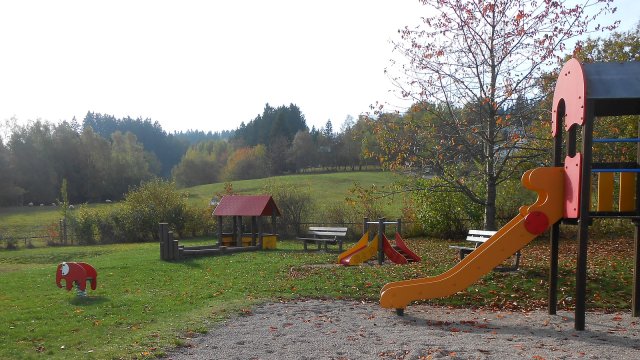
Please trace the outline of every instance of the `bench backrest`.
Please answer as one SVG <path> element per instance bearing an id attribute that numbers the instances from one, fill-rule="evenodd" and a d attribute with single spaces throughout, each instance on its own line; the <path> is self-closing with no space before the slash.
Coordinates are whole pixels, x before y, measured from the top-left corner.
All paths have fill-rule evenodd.
<path id="1" fill-rule="evenodd" d="M 467 241 L 480 242 L 485 242 L 492 236 L 496 233 L 496 231 L 476 230 L 469 230 L 468 235 L 466 238 Z"/>
<path id="2" fill-rule="evenodd" d="M 346 231 L 347 233 L 348 228 L 344 227 L 309 227 L 309 233 L 312 234 L 316 235 L 335 236 L 346 236 Z"/>

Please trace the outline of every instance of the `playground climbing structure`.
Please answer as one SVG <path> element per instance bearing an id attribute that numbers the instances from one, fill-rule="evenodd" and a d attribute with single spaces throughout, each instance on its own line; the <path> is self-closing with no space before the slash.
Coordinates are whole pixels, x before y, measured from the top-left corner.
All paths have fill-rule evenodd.
<path id="1" fill-rule="evenodd" d="M 632 311 L 634 317 L 640 316 L 640 200 L 640 182 L 636 180 L 640 169 L 640 135 L 636 138 L 606 139 L 593 139 L 593 129 L 598 117 L 607 116 L 640 115 L 640 62 L 581 64 L 576 58 L 565 63 L 557 81 L 553 99 L 552 132 L 554 144 L 553 167 L 530 170 L 523 175 L 522 182 L 525 187 L 538 193 L 538 199 L 533 205 L 522 207 L 518 215 L 489 239 L 447 272 L 435 277 L 393 282 L 384 286 L 381 291 L 381 306 L 394 309 L 401 315 L 410 301 L 448 296 L 467 287 L 549 228 L 551 245 L 549 291 L 549 314 L 556 314 L 560 224 L 577 225 L 579 248 L 577 258 L 575 300 L 575 330 L 584 330 L 585 324 L 587 277 L 587 255 L 589 227 L 593 219 L 606 218 L 631 219 L 635 227 L 634 273 L 632 287 Z M 635 161 L 598 163 L 593 161 L 593 143 L 609 144 L 617 142 L 638 143 L 638 148 Z M 598 193 L 592 210 L 592 178 L 597 174 Z M 618 206 L 614 206 L 614 189 L 618 189 Z M 619 174 L 617 185 L 615 174 Z"/>

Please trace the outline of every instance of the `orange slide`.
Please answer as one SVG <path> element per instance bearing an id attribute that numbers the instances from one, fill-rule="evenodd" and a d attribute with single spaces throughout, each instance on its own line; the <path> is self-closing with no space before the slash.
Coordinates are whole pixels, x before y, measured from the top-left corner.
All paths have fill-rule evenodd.
<path id="1" fill-rule="evenodd" d="M 353 246 L 338 256 L 338 263 L 342 264 L 347 266 L 360 264 L 370 259 L 376 255 L 378 247 L 378 238 L 377 234 L 371 242 L 368 241 L 369 237 L 369 233 L 367 231 L 358 242 Z"/>
<path id="2" fill-rule="evenodd" d="M 395 308 L 398 314 L 402 314 L 407 305 L 413 301 L 443 297 L 451 295 L 466 288 L 518 251 L 553 224 L 562 218 L 563 214 L 564 190 L 564 169 L 560 167 L 544 167 L 526 171 L 522 178 L 522 183 L 524 187 L 538 193 L 538 199 L 533 205 L 521 207 L 518 215 L 503 227 L 493 236 L 453 267 L 444 273 L 434 277 L 414 279 L 389 283 L 382 288 L 380 302 L 381 306 L 387 308 Z"/>

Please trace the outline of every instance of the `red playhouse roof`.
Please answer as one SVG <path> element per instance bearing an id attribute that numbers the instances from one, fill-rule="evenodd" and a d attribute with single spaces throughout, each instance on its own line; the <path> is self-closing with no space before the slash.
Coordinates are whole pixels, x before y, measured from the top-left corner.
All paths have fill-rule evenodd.
<path id="1" fill-rule="evenodd" d="M 269 216 L 273 215 L 280 216 L 280 212 L 271 196 L 267 195 L 226 195 L 221 200 L 215 209 L 213 213 L 214 216 Z"/>

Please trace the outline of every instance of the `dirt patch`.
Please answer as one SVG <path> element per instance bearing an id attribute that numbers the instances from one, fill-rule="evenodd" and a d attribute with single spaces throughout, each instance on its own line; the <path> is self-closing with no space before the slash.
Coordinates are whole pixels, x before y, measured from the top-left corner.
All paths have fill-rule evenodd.
<path id="1" fill-rule="evenodd" d="M 599 313 L 587 313 L 586 331 L 574 331 L 573 313 L 560 312 L 552 317 L 542 310 L 525 313 L 443 308 L 424 305 L 409 306 L 403 317 L 397 316 L 394 311 L 380 308 L 378 304 L 349 301 L 306 300 L 267 304 L 253 309 L 249 315 L 235 317 L 216 326 L 205 335 L 188 339 L 188 347 L 177 349 L 167 356 L 171 359 L 434 359 L 440 358 L 469 359 L 502 359 L 518 357 L 529 359 L 638 359 L 640 352 L 640 319 L 631 317 L 630 313 L 603 314 Z"/>

